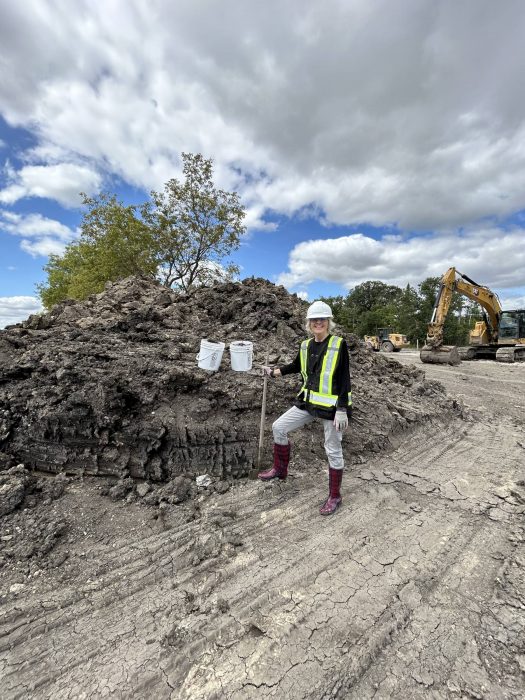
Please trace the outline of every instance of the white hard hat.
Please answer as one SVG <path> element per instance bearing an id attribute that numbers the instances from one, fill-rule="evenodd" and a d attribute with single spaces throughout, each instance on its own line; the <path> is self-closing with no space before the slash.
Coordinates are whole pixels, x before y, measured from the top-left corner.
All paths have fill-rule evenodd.
<path id="1" fill-rule="evenodd" d="M 332 318 L 333 316 L 332 311 L 329 305 L 322 301 L 317 300 L 313 302 L 308 309 L 307 314 L 307 319 L 318 318 Z"/>

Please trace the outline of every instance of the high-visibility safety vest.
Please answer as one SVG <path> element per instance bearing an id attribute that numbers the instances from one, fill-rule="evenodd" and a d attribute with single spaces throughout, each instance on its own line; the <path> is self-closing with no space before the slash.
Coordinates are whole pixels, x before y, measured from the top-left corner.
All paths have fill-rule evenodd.
<path id="1" fill-rule="evenodd" d="M 342 341 L 342 338 L 337 336 L 331 336 L 324 356 L 319 378 L 319 385 L 316 390 L 309 389 L 307 385 L 308 381 L 308 368 L 307 361 L 309 345 L 312 339 L 305 340 L 301 343 L 300 354 L 301 373 L 303 378 L 303 385 L 298 395 L 304 392 L 305 401 L 321 407 L 328 408 L 336 407 L 338 398 L 338 394 L 333 394 L 333 378 Z M 348 406 L 352 406 L 352 393 L 348 392 Z"/>

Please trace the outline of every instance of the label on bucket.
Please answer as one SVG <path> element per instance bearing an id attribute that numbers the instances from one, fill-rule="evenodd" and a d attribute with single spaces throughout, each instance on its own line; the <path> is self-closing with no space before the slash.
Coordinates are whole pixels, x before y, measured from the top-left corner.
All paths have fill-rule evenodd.
<path id="1" fill-rule="evenodd" d="M 201 340 L 200 351 L 196 358 L 198 363 L 198 367 L 209 371 L 218 371 L 222 359 L 222 355 L 225 347 L 225 343 L 216 343 L 205 340 Z"/>

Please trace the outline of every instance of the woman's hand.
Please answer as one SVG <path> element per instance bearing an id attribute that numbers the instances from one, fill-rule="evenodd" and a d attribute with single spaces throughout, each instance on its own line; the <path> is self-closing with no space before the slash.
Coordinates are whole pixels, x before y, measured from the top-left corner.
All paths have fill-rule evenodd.
<path id="1" fill-rule="evenodd" d="M 345 431 L 348 427 L 348 417 L 346 409 L 337 409 L 336 412 L 333 423 L 337 431 Z"/>
<path id="2" fill-rule="evenodd" d="M 279 368 L 272 368 L 268 366 L 262 366 L 263 377 L 264 376 L 268 376 L 274 378 L 280 376 L 281 376 L 281 372 Z"/>

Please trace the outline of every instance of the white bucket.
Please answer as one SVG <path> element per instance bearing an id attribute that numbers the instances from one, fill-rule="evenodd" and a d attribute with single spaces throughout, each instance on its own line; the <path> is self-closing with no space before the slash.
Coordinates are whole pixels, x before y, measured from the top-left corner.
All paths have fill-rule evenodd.
<path id="1" fill-rule="evenodd" d="M 235 341 L 230 344 L 229 348 L 231 361 L 231 368 L 235 371 L 247 371 L 252 368 L 253 348 L 253 343 L 249 341 Z"/>
<path id="2" fill-rule="evenodd" d="M 201 339 L 200 351 L 196 358 L 198 362 L 198 367 L 210 371 L 217 371 L 219 368 L 225 346 L 225 343 L 220 342 L 216 343 Z"/>

